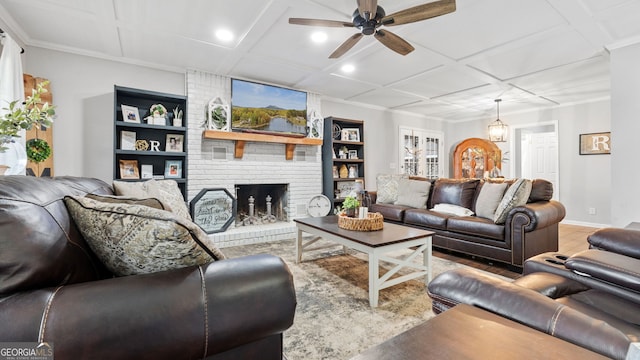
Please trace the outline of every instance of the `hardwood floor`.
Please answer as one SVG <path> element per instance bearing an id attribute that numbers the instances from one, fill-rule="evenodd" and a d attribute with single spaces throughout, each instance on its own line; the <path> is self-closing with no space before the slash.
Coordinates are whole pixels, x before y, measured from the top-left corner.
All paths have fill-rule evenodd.
<path id="1" fill-rule="evenodd" d="M 559 227 L 559 253 L 570 255 L 580 251 L 588 249 L 587 236 L 599 229 L 598 228 L 560 224 Z M 506 265 L 488 260 L 464 254 L 441 251 L 434 249 L 433 256 L 454 261 L 472 267 L 514 279 L 518 278 L 522 275 L 510 270 Z"/>

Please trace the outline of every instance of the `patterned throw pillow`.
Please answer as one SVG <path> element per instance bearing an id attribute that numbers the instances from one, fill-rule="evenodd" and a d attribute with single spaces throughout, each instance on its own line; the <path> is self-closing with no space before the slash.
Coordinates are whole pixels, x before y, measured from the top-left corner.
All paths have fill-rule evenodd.
<path id="1" fill-rule="evenodd" d="M 495 224 L 504 224 L 508 214 L 514 207 L 525 205 L 531 192 L 532 184 L 531 180 L 525 179 L 519 179 L 508 188 L 496 210 L 493 219 Z"/>
<path id="2" fill-rule="evenodd" d="M 493 220 L 497 208 L 503 198 L 503 197 L 508 185 L 507 183 L 497 183 L 485 182 L 480 190 L 476 203 L 475 209 L 477 216 Z"/>
<path id="3" fill-rule="evenodd" d="M 376 198 L 376 203 L 390 204 L 394 204 L 398 199 L 398 195 L 399 181 L 402 179 L 408 179 L 408 175 L 402 174 L 379 174 L 376 178 L 377 191 Z"/>
<path id="4" fill-rule="evenodd" d="M 167 211 L 141 205 L 102 202 L 87 197 L 67 196 L 63 199 L 78 228 L 93 251 L 113 274 L 120 276 L 157 272 L 172 269 L 204 264 L 216 260 L 225 259 L 224 255 L 198 226 L 182 217 Z"/>
<path id="5" fill-rule="evenodd" d="M 398 183 L 399 185 L 397 199 L 394 204 L 399 205 L 422 209 L 426 209 L 426 204 L 428 199 L 431 183 L 428 181 L 404 179 L 400 179 Z"/>
<path id="6" fill-rule="evenodd" d="M 150 207 L 157 209 L 171 211 L 166 204 L 162 203 L 159 199 L 155 198 L 146 198 L 140 199 L 140 198 L 120 196 L 108 195 L 91 194 L 87 194 L 86 197 L 102 202 L 113 203 L 136 205 L 142 205 Z"/>
<path id="7" fill-rule="evenodd" d="M 152 180 L 135 182 L 113 181 L 113 185 L 116 195 L 121 196 L 125 196 L 137 198 L 158 198 L 174 213 L 192 221 L 192 219 L 181 192 L 175 180 Z"/>

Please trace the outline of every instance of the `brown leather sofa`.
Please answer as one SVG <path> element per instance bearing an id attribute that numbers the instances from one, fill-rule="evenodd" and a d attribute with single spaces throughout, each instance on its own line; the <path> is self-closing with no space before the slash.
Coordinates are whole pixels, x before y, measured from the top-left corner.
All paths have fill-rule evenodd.
<path id="1" fill-rule="evenodd" d="M 53 346 L 55 359 L 248 359 L 253 358 L 282 360 L 282 333 L 293 324 L 296 301 L 292 276 L 284 262 L 276 256 L 260 255 L 217 261 L 203 265 L 149 274 L 120 277 L 113 277 L 91 251 L 67 211 L 63 199 L 64 195 L 113 194 L 110 185 L 95 179 L 70 177 L 42 178 L 19 176 L 0 176 L 0 325 L 0 342 L 46 342 Z"/>
<path id="2" fill-rule="evenodd" d="M 438 313 L 462 303 L 474 305 L 593 351 L 614 359 L 624 359 L 631 350 L 630 343 L 640 343 L 640 231 L 610 228 L 600 230 L 588 237 L 590 249 L 569 256 L 552 252 L 533 257 L 524 263 L 524 276 L 510 283 L 469 269 L 446 272 L 436 277 L 428 286 L 428 294 L 433 300 L 432 304 L 434 312 Z"/>
<path id="3" fill-rule="evenodd" d="M 550 182 L 540 179 L 533 180 L 531 194 L 526 205 L 516 207 L 510 210 L 504 224 L 496 224 L 491 219 L 474 216 L 458 216 L 445 214 L 429 210 L 439 203 L 453 204 L 475 211 L 478 195 L 485 181 L 477 179 L 465 180 L 444 179 L 431 180 L 411 177 L 412 180 L 431 181 L 430 191 L 425 208 L 414 208 L 400 205 L 376 203 L 376 192 L 371 192 L 372 200 L 370 211 L 382 213 L 384 220 L 434 231 L 433 246 L 497 261 L 508 264 L 516 271 L 521 271 L 525 260 L 538 254 L 558 250 L 558 225 L 565 215 L 565 207 L 559 202 L 551 199 L 554 189 Z"/>

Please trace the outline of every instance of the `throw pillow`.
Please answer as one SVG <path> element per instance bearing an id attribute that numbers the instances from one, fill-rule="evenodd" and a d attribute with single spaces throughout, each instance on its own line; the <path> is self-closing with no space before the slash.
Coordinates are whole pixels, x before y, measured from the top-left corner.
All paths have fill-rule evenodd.
<path id="1" fill-rule="evenodd" d="M 438 178 L 434 184 L 434 189 L 432 193 L 431 205 L 434 206 L 441 203 L 457 205 L 468 209 L 472 208 L 479 180 L 475 179 L 470 180 L 466 179 L 452 179 Z"/>
<path id="2" fill-rule="evenodd" d="M 532 182 L 532 189 L 529 198 L 528 202 L 548 201 L 552 199 L 553 195 L 553 184 L 547 180 L 543 179 L 533 179 Z"/>
<path id="3" fill-rule="evenodd" d="M 121 196 L 125 196 L 137 198 L 146 198 L 153 197 L 157 198 L 164 203 L 166 207 L 176 214 L 192 221 L 190 214 L 180 190 L 175 180 L 152 180 L 133 182 L 117 181 L 113 181 L 113 185 L 116 195 Z"/>
<path id="4" fill-rule="evenodd" d="M 150 187 L 152 192 L 157 194 L 158 198 L 171 208 L 171 211 L 189 220 L 192 220 L 190 213 L 183 196 L 177 183 L 175 180 L 158 180 L 151 182 Z"/>
<path id="5" fill-rule="evenodd" d="M 182 217 L 167 211 L 141 205 L 101 202 L 87 197 L 67 196 L 63 199 L 78 228 L 93 251 L 114 275 L 121 276 L 156 272 L 201 264 L 226 258 L 198 226 Z"/>
<path id="6" fill-rule="evenodd" d="M 394 204 L 397 199 L 398 195 L 398 188 L 399 186 L 398 181 L 401 179 L 407 179 L 409 175 L 401 174 L 379 174 L 376 178 L 377 191 L 376 198 L 376 203 Z"/>
<path id="7" fill-rule="evenodd" d="M 124 196 L 142 199 L 143 198 L 147 198 L 151 196 L 150 193 L 149 185 L 156 181 L 155 180 L 139 181 L 131 182 L 113 180 L 113 184 L 114 193 L 118 196 Z"/>
<path id="8" fill-rule="evenodd" d="M 102 202 L 113 203 L 127 204 L 134 205 L 142 205 L 150 207 L 157 209 L 170 211 L 170 209 L 157 198 L 146 198 L 142 199 L 131 197 L 109 195 L 87 194 L 86 197 Z"/>
<path id="9" fill-rule="evenodd" d="M 502 199 L 507 188 L 507 183 L 493 183 L 487 182 L 482 185 L 477 199 L 475 208 L 477 216 L 493 220 L 494 218 L 495 212 Z"/>
<path id="10" fill-rule="evenodd" d="M 457 205 L 451 204 L 441 203 L 434 206 L 431 210 L 436 212 L 458 216 L 471 216 L 475 213 L 469 209 Z"/>
<path id="11" fill-rule="evenodd" d="M 518 179 L 508 188 L 496 210 L 493 219 L 496 224 L 504 224 L 508 214 L 514 207 L 525 205 L 531 192 L 532 184 L 531 180 L 525 179 Z"/>
<path id="12" fill-rule="evenodd" d="M 398 183 L 399 184 L 397 200 L 393 203 L 397 205 L 407 206 L 415 208 L 425 209 L 431 184 L 429 181 L 405 179 L 400 179 Z"/>

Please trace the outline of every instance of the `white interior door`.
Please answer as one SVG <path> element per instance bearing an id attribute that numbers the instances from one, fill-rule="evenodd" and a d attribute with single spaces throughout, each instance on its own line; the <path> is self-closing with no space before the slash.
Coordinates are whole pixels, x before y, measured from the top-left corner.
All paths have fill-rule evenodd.
<path id="1" fill-rule="evenodd" d="M 534 133 L 522 134 L 521 141 L 522 177 L 532 179 L 540 178 L 550 181 L 553 185 L 554 191 L 553 198 L 557 200 L 559 191 L 558 158 L 558 140 L 556 132 L 547 132 L 543 133 Z"/>
<path id="2" fill-rule="evenodd" d="M 399 127 L 399 155 L 400 173 L 412 176 L 417 176 L 429 178 L 437 178 L 442 176 L 442 156 L 444 148 L 443 141 L 443 134 L 440 132 L 423 130 L 404 127 Z"/>

